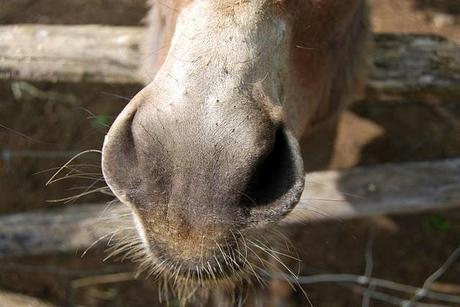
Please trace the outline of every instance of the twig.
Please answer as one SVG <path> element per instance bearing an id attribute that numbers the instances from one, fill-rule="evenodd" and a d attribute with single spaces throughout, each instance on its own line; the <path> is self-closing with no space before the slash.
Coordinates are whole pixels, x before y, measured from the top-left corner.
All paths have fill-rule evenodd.
<path id="1" fill-rule="evenodd" d="M 367 241 L 365 253 L 365 261 L 366 263 L 365 272 L 364 276 L 368 278 L 368 279 L 372 278 L 373 268 L 374 263 L 373 262 L 373 247 L 375 235 L 375 227 L 376 226 L 372 225 L 369 231 L 368 239 Z M 362 299 L 362 307 L 369 307 L 372 296 L 372 292 L 374 292 L 376 286 L 374 285 L 369 284 L 368 288 L 367 289 L 364 293 Z"/>
<path id="2" fill-rule="evenodd" d="M 363 289 L 362 287 L 362 291 L 363 295 L 367 293 L 373 299 L 388 303 L 396 306 L 400 306 L 406 301 L 402 299 L 401 298 L 377 291 L 367 292 L 368 288 Z M 431 303 L 427 304 L 423 303 L 419 303 L 418 302 L 417 307 L 450 307 L 446 305 L 435 304 Z"/>
<path id="3" fill-rule="evenodd" d="M 429 290 L 434 282 L 444 274 L 447 270 L 460 256 L 460 245 L 449 257 L 442 266 L 426 279 L 421 289 L 417 290 L 414 295 L 407 303 L 402 306 L 405 307 L 412 307 L 414 303 L 415 303 L 424 298 L 428 296 Z M 460 305 L 460 300 L 458 302 Z"/>
<path id="4" fill-rule="evenodd" d="M 104 274 L 114 274 L 119 273 L 122 269 L 126 270 L 126 267 L 122 266 L 108 266 L 101 270 L 96 271 L 88 270 L 74 270 L 65 268 L 61 266 L 45 265 L 33 265 L 11 262 L 4 262 L 0 268 L 0 272 L 7 272 L 12 271 L 16 272 L 33 273 L 44 273 L 56 275 L 76 278 L 80 278 Z"/>
<path id="5" fill-rule="evenodd" d="M 72 288 L 79 288 L 96 285 L 122 282 L 136 280 L 136 272 L 121 272 L 123 273 L 107 274 L 108 275 L 93 276 L 82 278 L 72 281 Z"/>
<path id="6" fill-rule="evenodd" d="M 436 282 L 431 286 L 431 290 L 445 293 L 456 294 L 460 294 L 460 285 L 458 284 L 446 283 Z"/>
<path id="7" fill-rule="evenodd" d="M 379 278 L 367 278 L 366 276 L 351 274 L 316 274 L 318 275 L 301 276 L 296 279 L 299 284 L 335 283 L 352 283 L 364 286 L 373 285 L 380 288 L 411 294 L 413 295 L 423 289 Z M 425 297 L 431 299 L 456 304 L 460 304 L 460 297 L 428 290 L 427 289 Z M 284 279 L 291 278 L 283 274 L 277 276 Z"/>

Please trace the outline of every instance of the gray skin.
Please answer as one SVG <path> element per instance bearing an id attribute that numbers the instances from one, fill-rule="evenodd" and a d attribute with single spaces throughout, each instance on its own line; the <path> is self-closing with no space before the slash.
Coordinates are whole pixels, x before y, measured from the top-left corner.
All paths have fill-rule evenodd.
<path id="1" fill-rule="evenodd" d="M 179 276 L 216 275 L 223 280 L 237 274 L 222 254 L 231 252 L 246 235 L 266 229 L 287 215 L 294 208 L 304 188 L 304 171 L 323 167 L 329 156 L 339 114 L 361 88 L 366 71 L 369 30 L 365 3 L 361 0 L 253 0 L 247 1 L 225 0 L 163 0 L 154 4 L 149 15 L 150 25 L 144 50 L 142 73 L 146 78 L 146 86 L 126 107 L 118 117 L 105 138 L 102 157 L 103 172 L 108 185 L 121 201 L 131 207 L 138 233 L 151 263 L 180 264 Z M 163 274 L 172 274 L 168 267 Z"/>

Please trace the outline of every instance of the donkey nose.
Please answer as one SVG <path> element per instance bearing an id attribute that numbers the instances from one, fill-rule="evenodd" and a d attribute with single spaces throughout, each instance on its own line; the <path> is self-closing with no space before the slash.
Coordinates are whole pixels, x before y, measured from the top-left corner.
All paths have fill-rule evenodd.
<path id="1" fill-rule="evenodd" d="M 304 175 L 303 162 L 297 140 L 291 131 L 282 126 L 277 129 L 275 136 L 275 140 L 272 147 L 263 155 L 259 159 L 248 183 L 242 199 L 242 205 L 248 209 L 249 215 L 249 224 L 253 226 L 257 226 L 278 221 L 286 215 L 292 210 L 299 200 L 304 187 Z"/>
<path id="2" fill-rule="evenodd" d="M 175 206 L 188 214 L 184 217 L 192 229 L 202 225 L 214 225 L 203 220 L 203 216 L 214 216 L 216 221 L 237 221 L 243 227 L 252 228 L 278 221 L 290 212 L 297 203 L 303 190 L 304 182 L 303 164 L 298 143 L 292 132 L 281 124 L 259 124 L 258 128 L 242 127 L 240 138 L 231 136 L 232 141 L 228 141 L 223 145 L 221 140 L 212 139 L 213 135 L 198 135 L 173 125 L 181 125 L 175 119 L 176 114 L 172 113 L 173 118 L 151 118 L 154 112 L 146 103 L 142 109 L 135 99 L 120 115 L 111 128 L 105 139 L 102 156 L 102 168 L 107 183 L 120 200 L 135 207 L 141 211 L 148 211 L 162 221 Z M 194 121 L 185 121 L 186 125 L 193 125 Z M 245 149 L 237 149 L 242 144 Z M 229 129 L 229 133 L 236 129 Z"/>

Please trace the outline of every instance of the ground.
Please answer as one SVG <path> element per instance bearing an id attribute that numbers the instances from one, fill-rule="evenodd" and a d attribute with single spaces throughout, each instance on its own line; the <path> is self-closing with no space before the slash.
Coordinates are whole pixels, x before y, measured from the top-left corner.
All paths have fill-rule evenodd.
<path id="1" fill-rule="evenodd" d="M 98 84 L 84 85 L 39 83 L 33 84 L 0 82 L 0 124 L 10 129 L 0 128 L 0 187 L 0 214 L 37 209 L 47 210 L 53 206 L 45 201 L 75 194 L 75 190 L 67 190 L 78 185 L 88 185 L 88 181 L 61 183 L 45 188 L 44 184 L 51 173 L 41 171 L 59 166 L 75 152 L 100 147 L 107 124 L 123 107 L 127 100 L 119 97 L 132 97 L 140 88 L 136 86 L 124 87 Z M 448 212 L 419 214 L 412 216 L 393 216 L 350 222 L 336 221 L 325 224 L 305 226 L 303 261 L 311 272 L 352 273 L 362 274 L 364 270 L 364 252 L 371 227 L 377 232 L 374 241 L 374 276 L 419 286 L 435 270 L 460 243 L 460 210 Z M 460 133 L 439 117 L 427 106 L 414 101 L 401 103 L 397 102 L 375 108 L 372 103 L 363 101 L 355 105 L 346 115 L 340 130 L 341 155 L 335 159 L 335 168 L 391 162 L 438 159 L 460 156 Z M 31 295 L 62 305 L 105 306 L 150 306 L 157 302 L 156 287 L 148 280 L 131 280 L 130 275 L 119 275 L 118 272 L 130 272 L 131 266 L 127 263 L 110 262 L 102 264 L 103 254 L 99 251 L 94 251 L 82 259 L 73 255 L 56 255 L 18 259 L 9 259 L 0 265 L 0 288 Z M 67 1 L 41 0 L 16 0 L 0 4 L 0 24 L 23 23 L 141 25 L 146 9 L 144 0 L 81 0 Z M 373 0 L 372 7 L 374 29 L 378 32 L 412 32 L 435 33 L 460 43 L 460 2 L 456 0 Z M 332 283 L 304 287 L 314 306 L 357 306 L 361 304 L 361 297 L 356 288 L 342 288 Z M 448 285 L 460 284 L 460 262 L 450 268 L 438 286 L 447 289 Z M 454 101 L 445 105 L 452 116 L 460 121 L 460 102 Z M 114 273 L 112 282 L 99 284 L 98 275 Z M 99 195 L 82 198 L 83 203 L 101 200 Z M 97 164 L 98 155 L 84 159 L 84 163 Z M 88 165 L 86 171 L 98 174 L 100 170 Z M 371 306 L 388 306 L 384 303 L 373 302 Z M 460 295 L 459 287 L 450 289 Z M 305 300 L 299 299 L 299 305 L 306 305 Z"/>

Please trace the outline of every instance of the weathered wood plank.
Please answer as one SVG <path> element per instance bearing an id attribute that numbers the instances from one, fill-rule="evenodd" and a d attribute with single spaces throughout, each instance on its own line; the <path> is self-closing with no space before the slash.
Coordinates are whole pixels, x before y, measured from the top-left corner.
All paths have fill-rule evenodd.
<path id="1" fill-rule="evenodd" d="M 306 175 L 306 188 L 299 204 L 294 210 L 281 224 L 292 225 L 330 220 L 358 218 L 385 214 L 414 213 L 426 210 L 441 210 L 460 206 L 460 159 L 442 161 L 384 165 L 366 168 L 358 168 L 345 171 L 330 171 L 313 173 Z M 75 206 L 57 210 L 19 214 L 0 217 L 0 257 L 32 255 L 61 252 L 74 252 L 78 250 L 81 253 L 100 237 L 108 233 L 107 229 L 112 224 L 102 221 L 114 212 L 120 214 L 128 212 L 127 206 L 114 205 L 110 212 L 105 210 L 106 205 L 95 205 Z"/>
<path id="2" fill-rule="evenodd" d="M 387 164 L 371 167 L 362 167 L 341 171 L 328 171 L 306 174 L 306 186 L 300 202 L 291 214 L 285 219 L 284 223 L 303 223 L 309 221 L 338 220 L 398 213 L 415 213 L 428 210 L 442 210 L 460 206 L 460 158 L 433 162 L 419 162 L 395 164 Z"/>
<path id="3" fill-rule="evenodd" d="M 46 302 L 45 302 L 36 298 L 20 294 L 13 293 L 0 290 L 0 307 L 13 307 L 11 306 L 20 307 L 51 307 L 56 306 Z"/>
<path id="4" fill-rule="evenodd" d="M 50 253 L 83 251 L 100 237 L 107 233 L 107 224 L 103 222 L 106 204 L 94 204 L 92 205 L 81 205 L 66 207 L 62 209 L 47 211 L 41 211 L 19 214 L 8 215 L 0 217 L 0 257 L 30 255 L 37 255 Z M 121 205 L 119 209 L 125 209 Z"/>
<path id="5" fill-rule="evenodd" d="M 375 68 L 372 76 L 368 83 L 367 97 L 371 100 L 399 100 L 402 96 L 405 100 L 434 102 L 441 101 L 458 101 L 460 97 L 460 46 L 441 37 L 432 35 L 390 34 L 375 35 L 375 47 L 373 58 Z"/>
<path id="6" fill-rule="evenodd" d="M 140 54 L 139 43 L 144 32 L 143 28 L 129 27 L 16 25 L 0 27 L 0 79 L 39 81 L 127 83 L 140 83 L 141 79 L 138 75 L 138 64 L 143 57 L 152 56 Z M 368 98 L 379 100 L 395 99 L 440 100 L 460 100 L 460 46 L 437 36 L 381 34 L 375 37 L 376 46 L 374 54 L 375 71 L 368 83 Z"/>
<path id="7" fill-rule="evenodd" d="M 74 26 L 17 25 L 0 27 L 0 79 L 61 82 L 91 82 L 114 83 L 136 83 L 140 82 L 136 76 L 137 67 L 140 59 L 138 45 L 143 33 L 143 28 L 98 26 L 94 25 Z"/>

